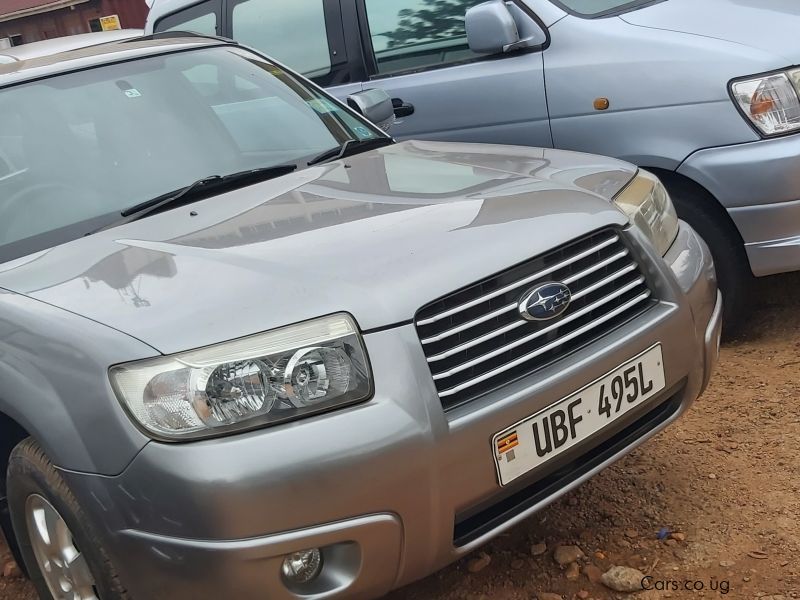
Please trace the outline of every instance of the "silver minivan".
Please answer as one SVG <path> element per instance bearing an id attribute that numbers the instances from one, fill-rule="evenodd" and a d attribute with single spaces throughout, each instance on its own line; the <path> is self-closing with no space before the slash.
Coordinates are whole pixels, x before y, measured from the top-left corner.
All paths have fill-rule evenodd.
<path id="1" fill-rule="evenodd" d="M 667 185 L 680 215 L 702 234 L 714 252 L 728 315 L 741 314 L 750 277 L 800 269 L 800 99 L 800 72 L 791 69 L 800 62 L 800 5 L 792 0 L 495 0 L 483 4 L 472 0 L 155 0 L 147 25 L 148 30 L 188 29 L 231 37 L 281 59 L 343 98 L 357 89 L 380 87 L 393 96 L 398 120 L 392 135 L 403 138 L 488 142 L 562 148 L 615 156 L 655 172 Z"/>

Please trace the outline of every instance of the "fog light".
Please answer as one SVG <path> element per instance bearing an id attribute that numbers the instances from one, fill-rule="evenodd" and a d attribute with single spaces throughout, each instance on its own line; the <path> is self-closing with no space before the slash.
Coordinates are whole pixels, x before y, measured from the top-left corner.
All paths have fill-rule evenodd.
<path id="1" fill-rule="evenodd" d="M 322 567 L 322 558 L 320 550 L 317 548 L 296 552 L 286 556 L 282 565 L 282 571 L 285 578 L 292 583 L 306 583 L 312 580 L 319 575 Z"/>

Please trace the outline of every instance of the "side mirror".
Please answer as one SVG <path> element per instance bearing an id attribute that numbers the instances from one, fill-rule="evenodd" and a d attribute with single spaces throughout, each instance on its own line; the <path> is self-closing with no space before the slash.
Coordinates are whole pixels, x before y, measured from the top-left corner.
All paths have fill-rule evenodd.
<path id="1" fill-rule="evenodd" d="M 387 133 L 396 120 L 395 111 L 392 100 L 388 93 L 384 90 L 380 89 L 369 89 L 347 96 L 347 104 L 381 129 Z"/>
<path id="2" fill-rule="evenodd" d="M 469 9 L 466 13 L 465 21 L 468 44 L 473 52 L 484 54 L 495 54 L 512 52 L 518 50 L 539 46 L 545 43 L 547 36 L 545 32 L 537 23 L 515 5 L 508 6 L 504 0 L 491 0 Z"/>

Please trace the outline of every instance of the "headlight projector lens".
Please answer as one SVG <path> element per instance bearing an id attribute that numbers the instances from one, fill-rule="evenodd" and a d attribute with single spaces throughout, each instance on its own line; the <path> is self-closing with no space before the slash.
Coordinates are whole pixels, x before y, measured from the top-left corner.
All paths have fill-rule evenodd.
<path id="1" fill-rule="evenodd" d="M 287 398 L 296 408 L 303 408 L 325 399 L 330 391 L 340 393 L 348 388 L 350 380 L 350 367 L 347 357 L 341 350 L 333 348 L 308 348 L 299 351 L 290 359 L 286 366 L 284 374 L 284 387 Z"/>

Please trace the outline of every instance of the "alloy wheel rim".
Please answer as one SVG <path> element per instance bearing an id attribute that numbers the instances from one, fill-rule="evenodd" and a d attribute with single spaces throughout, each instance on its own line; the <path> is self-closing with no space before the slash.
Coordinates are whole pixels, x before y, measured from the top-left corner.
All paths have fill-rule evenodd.
<path id="1" fill-rule="evenodd" d="M 55 600 L 97 600 L 94 580 L 85 557 L 75 545 L 73 535 L 63 518 L 50 502 L 40 495 L 34 493 L 26 500 L 26 520 L 31 544 L 39 568 L 51 594 Z"/>

